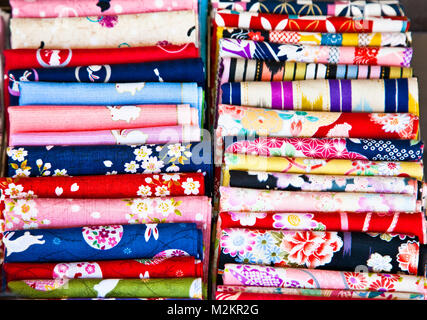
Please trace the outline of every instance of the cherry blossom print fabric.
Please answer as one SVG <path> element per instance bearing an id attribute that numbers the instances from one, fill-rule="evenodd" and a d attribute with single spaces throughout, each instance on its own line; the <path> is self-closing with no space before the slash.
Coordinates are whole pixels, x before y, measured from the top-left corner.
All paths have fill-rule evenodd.
<path id="1" fill-rule="evenodd" d="M 183 223 L 192 222 L 197 223 L 198 227 L 206 231 L 210 216 L 210 205 L 209 198 L 204 196 L 190 196 L 164 197 L 148 197 L 121 199 L 77 199 L 35 198 L 28 197 L 20 199 L 7 198 L 4 200 L 5 208 L 3 212 L 6 230 L 40 229 L 53 228 L 81 227 L 85 226 L 141 224 L 183 222 Z M 142 192 L 148 190 L 141 188 Z"/>
<path id="2" fill-rule="evenodd" d="M 215 14 L 215 24 L 220 27 L 231 27 L 248 29 L 263 30 L 294 31 L 332 33 L 366 33 L 399 32 L 409 32 L 410 22 L 406 16 L 390 17 L 369 17 L 363 18 L 324 16 L 325 15 L 306 16 L 276 14 L 249 12 L 238 12 L 230 10 L 218 10 Z"/>
<path id="3" fill-rule="evenodd" d="M 40 198 L 58 198 L 87 199 L 96 198 L 105 199 L 142 197 L 181 196 L 189 195 L 200 196 L 205 195 L 205 178 L 203 173 L 194 173 L 124 174 L 97 175 L 89 176 L 62 176 L 60 169 L 53 176 L 33 177 L 7 178 L 0 178 L 0 185 L 1 195 L 7 198 L 13 199 Z"/>
<path id="4" fill-rule="evenodd" d="M 271 212 L 279 211 L 286 212 L 337 212 L 341 211 L 356 212 L 417 212 L 422 210 L 418 201 L 416 195 L 398 194 L 365 193 L 343 192 L 296 192 L 276 190 L 262 190 L 246 188 L 236 188 L 221 186 L 220 191 L 221 196 L 220 203 L 220 211 L 242 211 L 246 212 L 250 211 Z"/>
<path id="5" fill-rule="evenodd" d="M 246 171 L 230 170 L 229 173 L 230 178 L 229 183 L 231 187 L 293 191 L 355 192 L 376 193 L 391 193 L 414 194 L 420 199 L 424 198 L 425 187 L 424 183 L 413 178 L 385 176 L 374 177 L 366 176 L 343 176 L 304 174 L 295 174 L 276 172 L 254 171 Z"/>
<path id="6" fill-rule="evenodd" d="M 10 3 L 12 10 L 12 14 L 14 18 L 40 18 L 63 17 L 83 17 L 97 15 L 106 16 L 124 14 L 133 14 L 145 12 L 178 11 L 189 10 L 193 10 L 197 12 L 198 2 L 194 0 L 182 0 L 178 1 L 166 0 L 161 1 L 139 0 L 135 1 L 115 0 L 111 3 L 110 0 L 103 1 L 95 0 L 63 0 L 59 1 L 45 0 L 38 0 L 29 2 L 24 0 L 11 0 Z"/>
<path id="7" fill-rule="evenodd" d="M 12 281 L 8 283 L 8 289 L 18 297 L 22 297 L 36 299 L 82 298 L 154 298 L 158 297 L 167 298 L 187 298 L 202 299 L 202 278 L 185 278 L 141 279 L 65 279 L 43 280 L 32 280 Z"/>
<path id="8" fill-rule="evenodd" d="M 224 271 L 223 278 L 225 285 L 235 286 L 244 285 L 251 287 L 261 287 L 266 288 L 270 287 L 311 289 L 342 290 L 355 290 L 361 292 L 391 292 L 414 293 L 425 294 L 426 281 L 424 277 L 411 275 L 382 273 L 376 272 L 347 272 L 330 270 L 310 269 L 257 266 L 240 264 L 226 264 Z"/>
<path id="9" fill-rule="evenodd" d="M 413 51 L 412 47 L 357 47 L 317 46 L 301 44 L 281 44 L 255 41 L 230 38 L 219 39 L 219 53 L 220 57 L 229 57 L 250 59 L 312 63 L 344 64 L 359 65 L 378 65 L 402 67 L 410 67 Z"/>
<path id="10" fill-rule="evenodd" d="M 355 1 L 351 2 L 345 1 L 338 2 L 330 1 L 315 2 L 311 1 L 303 1 L 303 4 L 296 1 L 280 1 L 274 0 L 264 1 L 252 0 L 246 1 L 224 0 L 212 0 L 212 7 L 219 9 L 226 9 L 240 11 L 256 12 L 282 14 L 315 16 L 320 15 L 340 16 L 351 17 L 390 16 L 405 16 L 405 10 L 401 3 L 384 3 L 373 1 Z"/>
<path id="11" fill-rule="evenodd" d="M 91 130 L 124 129 L 128 129 L 185 125 L 199 125 L 198 111 L 188 105 L 157 105 L 111 106 L 51 106 L 47 105 L 41 106 L 12 106 L 8 108 L 9 120 L 9 133 L 67 131 L 67 132 Z"/>
<path id="12" fill-rule="evenodd" d="M 221 61 L 222 68 L 219 74 L 219 85 L 229 82 L 271 81 L 289 81 L 319 79 L 385 79 L 410 78 L 414 75 L 412 68 L 407 68 L 388 66 L 350 65 L 338 65 L 313 63 L 283 62 L 279 62 L 268 60 L 262 60 L 235 58 L 222 58 Z"/>
<path id="13" fill-rule="evenodd" d="M 202 231 L 197 229 L 196 224 L 192 223 L 165 223 L 161 224 L 141 224 L 125 225 L 89 226 L 75 228 L 20 230 L 4 233 L 3 242 L 5 246 L 5 263 L 12 262 L 70 262 L 131 259 L 151 258 L 187 255 L 199 259 L 203 259 L 203 248 Z"/>
<path id="14" fill-rule="evenodd" d="M 334 138 L 277 138 L 263 137 L 252 139 L 235 139 L 238 141 L 233 142 L 227 137 L 223 139 L 225 144 L 224 148 L 226 153 L 232 153 L 263 156 L 274 156 L 308 158 L 333 159 L 339 159 L 393 161 L 418 161 L 422 160 L 423 156 L 424 145 L 422 141 L 416 140 L 389 140 Z"/>
<path id="15" fill-rule="evenodd" d="M 267 157 L 233 154 L 224 154 L 224 160 L 225 170 L 223 180 L 223 185 L 229 185 L 229 176 L 226 170 L 258 171 L 306 174 L 335 175 L 354 176 L 376 176 L 406 177 L 413 178 L 423 182 L 423 162 L 410 162 L 356 160 L 336 159 L 314 159 L 300 158 L 278 157 Z"/>
<path id="16" fill-rule="evenodd" d="M 194 43 L 198 46 L 199 30 L 197 14 L 193 10 L 173 11 L 104 16 L 43 18 L 10 18 L 11 40 L 11 49 L 38 49 L 42 44 L 44 49 L 91 48 L 115 48 L 125 45 L 133 47 L 144 46 L 152 46 L 162 42 L 177 45 L 182 45 L 188 43 Z M 173 24 L 174 32 L 169 28 Z"/>
<path id="17" fill-rule="evenodd" d="M 8 263 L 4 265 L 4 270 L 8 281 L 24 280 L 57 279 L 71 279 L 75 278 L 86 279 L 113 279 L 120 278 L 124 279 L 129 278 L 175 278 L 198 277 L 202 276 L 202 264 L 192 256 L 178 256 L 176 257 L 165 257 L 149 259 L 122 260 L 77 262 L 65 263 Z"/>
<path id="18" fill-rule="evenodd" d="M 413 213 L 399 212 L 344 212 L 339 212 L 244 212 L 221 212 L 219 215 L 218 227 L 222 229 L 233 228 L 245 228 L 250 229 L 273 230 L 340 231 L 379 233 L 386 237 L 386 234 L 395 233 L 417 236 L 421 244 L 427 244 L 426 236 L 424 212 Z"/>
<path id="19" fill-rule="evenodd" d="M 290 44 L 301 44 L 321 46 L 340 46 L 363 47 L 412 47 L 412 32 L 401 33 L 397 32 L 393 33 L 327 33 L 311 32 L 263 30 L 251 30 L 236 28 L 219 27 L 217 32 L 219 32 L 222 38 L 233 38 L 243 40 L 263 41 L 271 43 Z"/>
<path id="20" fill-rule="evenodd" d="M 65 132 L 40 132 L 14 133 L 10 134 L 8 143 L 10 147 L 17 146 L 43 146 L 47 145 L 54 146 L 59 146 L 64 145 L 71 146 L 75 145 L 80 146 L 105 145 L 130 145 L 153 144 L 180 143 L 197 142 L 201 140 L 201 131 L 199 126 L 178 125 L 180 126 L 168 126 L 110 130 L 98 130 Z"/>
<path id="21" fill-rule="evenodd" d="M 319 297 L 326 297 L 333 300 L 338 299 L 365 299 L 388 300 L 424 300 L 424 294 L 400 292 L 366 291 L 334 289 L 312 289 L 290 288 L 260 287 L 250 286 L 233 286 L 218 285 L 216 289 L 216 300 L 234 300 L 245 299 L 249 295 L 257 297 L 260 293 L 263 297 L 272 298 L 280 297 L 279 295 L 286 297 L 290 295 L 293 296 Z"/>
<path id="22" fill-rule="evenodd" d="M 420 245 L 417 238 L 405 235 L 390 235 L 383 237 L 379 234 L 372 234 L 356 232 L 308 231 L 285 231 L 237 229 L 223 229 L 220 234 L 220 252 L 218 270 L 224 270 L 227 263 L 238 263 L 271 266 L 344 271 L 352 272 L 357 268 L 363 267 L 370 272 L 417 275 L 418 271 L 423 275 L 424 270 L 418 270 L 419 249 Z"/>
<path id="23" fill-rule="evenodd" d="M 353 80 L 339 79 L 335 80 L 325 79 L 283 82 L 251 82 L 229 83 L 221 85 L 221 103 L 231 105 L 237 105 L 288 110 L 347 112 L 359 112 L 412 113 L 419 114 L 418 89 L 417 77 L 408 79 L 361 79 Z"/>

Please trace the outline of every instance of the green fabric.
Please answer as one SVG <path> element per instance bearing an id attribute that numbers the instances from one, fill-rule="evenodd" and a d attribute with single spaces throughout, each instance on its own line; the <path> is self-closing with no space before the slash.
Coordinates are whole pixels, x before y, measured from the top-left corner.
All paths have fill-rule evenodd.
<path id="1" fill-rule="evenodd" d="M 154 298 L 158 297 L 167 298 L 201 298 L 202 282 L 201 278 L 174 278 L 172 279 L 110 279 L 106 280 L 98 279 L 41 280 L 9 281 L 8 286 L 9 290 L 18 297 L 27 298 L 95 298 L 99 297 L 114 298 Z"/>

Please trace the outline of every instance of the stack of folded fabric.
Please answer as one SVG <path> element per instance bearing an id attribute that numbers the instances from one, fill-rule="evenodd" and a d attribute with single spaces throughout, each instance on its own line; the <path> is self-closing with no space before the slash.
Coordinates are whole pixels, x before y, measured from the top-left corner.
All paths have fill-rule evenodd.
<path id="1" fill-rule="evenodd" d="M 5 51 L 5 112 L 7 129 L 6 172 L 0 182 L 2 199 L 5 288 L 10 295 L 22 298 L 53 298 L 200 299 L 207 298 L 211 219 L 211 145 L 203 131 L 205 119 L 205 70 L 201 47 L 199 4 L 197 0 L 175 1 L 53 1 L 43 0 L 33 1 L 13 0 L 10 24 L 11 49 Z"/>
<path id="2" fill-rule="evenodd" d="M 425 187 L 423 180 L 423 144 L 419 136 L 418 83 L 410 66 L 412 55 L 409 21 L 399 3 L 380 3 L 372 1 L 341 2 L 281 1 L 243 1 L 219 0 L 213 4 L 211 57 L 214 67 L 210 75 L 215 84 L 211 89 L 212 119 L 211 126 L 215 128 L 215 173 L 219 215 L 218 219 L 213 272 L 216 277 L 214 298 L 224 300 L 388 299 L 425 299 L 427 286 L 423 262 L 426 254 Z"/>

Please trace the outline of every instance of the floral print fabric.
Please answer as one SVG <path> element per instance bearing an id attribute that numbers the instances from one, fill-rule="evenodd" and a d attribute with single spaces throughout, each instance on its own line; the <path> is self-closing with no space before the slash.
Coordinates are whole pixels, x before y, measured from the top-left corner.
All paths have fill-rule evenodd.
<path id="1" fill-rule="evenodd" d="M 220 211 L 249 211 L 271 212 L 275 211 L 290 212 L 337 212 L 341 211 L 358 212 L 414 212 L 421 211 L 421 206 L 417 199 L 417 195 L 395 194 L 365 193 L 341 192 L 297 192 L 274 190 L 261 190 L 246 188 L 236 188 L 221 186 L 220 191 L 221 196 L 220 201 Z"/>
<path id="2" fill-rule="evenodd" d="M 78 228 L 19 230 L 4 233 L 3 242 L 5 246 L 5 263 L 12 262 L 63 262 L 108 260 L 154 258 L 181 255 L 188 255 L 199 259 L 203 259 L 202 238 L 202 233 L 194 223 L 164 223 L 162 224 L 137 224 L 129 225 L 89 226 Z"/>
<path id="3" fill-rule="evenodd" d="M 152 46 L 162 42 L 177 45 L 189 43 L 195 43 L 198 47 L 198 23 L 197 14 L 191 10 L 158 12 L 107 16 L 73 17 L 43 19 L 37 18 L 12 18 L 10 21 L 12 49 L 38 49 L 43 42 L 45 49 L 89 48 L 115 48 L 125 45 L 133 47 Z M 170 25 L 174 25 L 174 33 L 170 32 Z"/>
<path id="4" fill-rule="evenodd" d="M 223 277 L 225 285 L 245 285 L 263 287 L 300 288 L 303 289 L 332 289 L 351 290 L 377 292 L 388 292 L 425 293 L 426 278 L 419 276 L 400 274 L 393 274 L 374 272 L 351 272 L 311 269 L 305 269 L 274 267 L 230 264 L 226 264 Z"/>
<path id="5" fill-rule="evenodd" d="M 178 256 L 176 257 L 164 257 L 149 259 L 121 260 L 60 263 L 9 263 L 5 264 L 4 269 L 8 281 L 24 280 L 57 279 L 71 279 L 75 278 L 86 279 L 94 279 L 141 278 L 145 279 L 150 278 L 174 278 L 201 277 L 202 273 L 202 264 L 192 256 Z"/>
<path id="6" fill-rule="evenodd" d="M 354 192 L 377 193 L 391 193 L 414 194 L 420 199 L 424 198 L 425 187 L 424 183 L 413 178 L 385 176 L 374 177 L 366 176 L 343 176 L 308 174 L 298 174 L 275 172 L 229 170 L 230 179 L 228 184 L 232 187 L 237 187 L 276 190 L 294 191 L 335 192 Z"/>
<path id="7" fill-rule="evenodd" d="M 72 298 L 156 298 L 160 297 L 165 298 L 187 298 L 202 299 L 202 282 L 201 278 L 189 278 L 161 279 L 65 279 L 43 280 L 34 280 L 12 281 L 8 283 L 9 290 L 17 296 L 35 299 Z"/>
<path id="8" fill-rule="evenodd" d="M 63 176 L 60 169 L 53 176 L 47 177 L 0 178 L 0 187 L 1 193 L 4 197 L 12 199 L 39 198 L 71 198 L 75 199 L 84 198 L 108 198 L 110 199 L 119 198 L 173 196 L 181 196 L 188 195 L 201 196 L 205 195 L 205 181 L 203 173 L 180 173 L 138 174 L 113 174 L 101 176 Z"/>
<path id="9" fill-rule="evenodd" d="M 372 160 L 405 161 L 417 161 L 422 160 L 424 145 L 422 141 L 416 140 L 385 140 L 363 139 L 355 139 L 333 138 L 329 139 L 303 138 L 256 138 L 254 139 L 238 140 L 235 142 L 227 141 L 230 139 L 224 139 L 226 153 L 233 153 L 266 156 L 274 156 L 308 158 L 333 159 Z"/>
<path id="10" fill-rule="evenodd" d="M 403 234 L 417 236 L 421 244 L 426 244 L 426 234 L 424 217 L 422 212 L 413 213 L 397 212 L 346 212 L 343 211 L 339 212 L 220 212 L 217 227 L 222 229 L 233 228 L 246 228 L 251 229 L 274 230 L 341 231 L 379 233 L 384 237 L 391 233 Z"/>
<path id="11" fill-rule="evenodd" d="M 248 294 L 257 297 L 259 293 L 264 297 L 275 298 L 280 299 L 281 296 L 287 297 L 292 296 L 305 296 L 309 299 L 320 297 L 336 300 L 337 299 L 366 299 L 389 300 L 424 300 L 424 294 L 397 292 L 371 291 L 366 291 L 334 289 L 313 289 L 291 288 L 258 287 L 218 285 L 216 293 L 216 300 L 245 300 Z"/>
<path id="12" fill-rule="evenodd" d="M 422 182 L 424 174 L 422 162 L 414 162 L 378 161 L 334 159 L 312 159 L 300 158 L 278 157 L 264 157 L 247 155 L 231 154 L 225 154 L 224 159 L 224 170 L 223 185 L 228 185 L 229 181 L 228 170 L 258 171 L 309 174 L 334 175 L 357 176 L 401 176 L 414 178 Z"/>
<path id="13" fill-rule="evenodd" d="M 383 238 L 378 234 L 372 234 L 353 232 L 299 231 L 284 231 L 237 229 L 231 229 L 223 229 L 220 234 L 219 270 L 224 270 L 227 263 L 238 263 L 271 266 L 314 269 L 333 270 L 352 272 L 357 268 L 364 268 L 370 272 L 397 273 L 418 275 L 419 243 L 416 237 L 394 234 Z M 280 281 L 272 274 L 267 272 L 262 275 L 270 282 L 264 286 L 280 286 Z"/>

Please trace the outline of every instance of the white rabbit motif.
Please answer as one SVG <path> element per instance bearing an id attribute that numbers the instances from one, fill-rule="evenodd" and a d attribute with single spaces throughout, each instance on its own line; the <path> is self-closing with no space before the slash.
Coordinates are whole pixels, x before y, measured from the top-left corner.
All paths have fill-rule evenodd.
<path id="1" fill-rule="evenodd" d="M 94 290 L 97 291 L 99 299 L 100 298 L 104 298 L 108 293 L 114 289 L 119 281 L 119 279 L 106 279 L 108 280 L 103 280 L 96 285 L 94 286 Z"/>
<path id="2" fill-rule="evenodd" d="M 148 135 L 138 130 L 112 130 L 111 132 L 115 139 L 117 144 L 124 145 L 132 145 L 145 144 L 148 138 Z"/>
<path id="3" fill-rule="evenodd" d="M 44 244 L 46 240 L 41 240 L 43 237 L 43 235 L 34 236 L 29 233 L 31 232 L 26 231 L 23 235 L 11 241 L 11 236 L 12 238 L 15 233 L 16 232 L 11 232 L 5 235 L 3 239 L 3 242 L 5 245 L 7 253 L 6 256 L 10 256 L 13 253 L 17 253 L 22 252 L 26 250 L 31 246 L 35 244 Z"/>
<path id="4" fill-rule="evenodd" d="M 133 97 L 136 93 L 136 91 L 140 91 L 145 87 L 145 83 L 143 82 L 139 82 L 141 83 L 118 83 L 115 85 L 117 93 L 122 93 L 129 92 Z"/>
<path id="5" fill-rule="evenodd" d="M 141 109 L 136 106 L 123 106 L 119 107 L 113 106 L 107 106 L 107 107 L 110 111 L 112 118 L 113 121 L 121 121 L 119 120 L 125 121 L 129 124 L 132 120 L 136 120 L 139 118 Z"/>

